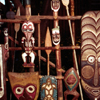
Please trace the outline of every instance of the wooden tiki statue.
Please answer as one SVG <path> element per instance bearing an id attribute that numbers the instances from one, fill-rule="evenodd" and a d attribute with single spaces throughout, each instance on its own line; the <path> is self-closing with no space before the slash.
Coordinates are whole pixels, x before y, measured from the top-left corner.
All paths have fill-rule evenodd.
<path id="1" fill-rule="evenodd" d="M 56 81 L 55 77 L 51 76 L 46 76 L 42 77 L 40 81 L 41 85 L 41 100 L 57 100 L 57 79 Z"/>
<path id="2" fill-rule="evenodd" d="M 17 73 L 9 72 L 8 74 L 12 90 L 14 94 L 18 100 L 37 100 L 39 93 L 39 77 L 38 72 L 34 72 L 24 73 Z"/>
<path id="3" fill-rule="evenodd" d="M 81 32 L 82 41 L 81 48 L 81 76 L 82 80 L 81 80 L 83 88 L 86 93 L 90 99 L 91 100 L 100 100 L 100 67 L 99 69 L 100 65 L 100 11 L 90 11 L 86 13 L 85 13 L 83 17 L 82 16 L 81 29 L 82 29 Z"/>
<path id="4" fill-rule="evenodd" d="M 65 100 L 67 100 L 67 95 L 72 95 L 75 97 L 71 100 L 75 100 L 78 99 L 79 95 L 79 94 L 76 90 L 77 87 L 79 83 L 79 77 L 75 69 L 73 68 L 71 68 L 65 73 L 64 78 L 65 85 L 67 89 L 64 93 Z"/>
<path id="5" fill-rule="evenodd" d="M 5 46 L 0 44 L 0 100 L 7 100 L 6 91 L 6 75 L 5 72 L 6 74 L 5 68 L 6 70 L 5 65 L 6 56 L 5 58 L 6 53 Z"/>

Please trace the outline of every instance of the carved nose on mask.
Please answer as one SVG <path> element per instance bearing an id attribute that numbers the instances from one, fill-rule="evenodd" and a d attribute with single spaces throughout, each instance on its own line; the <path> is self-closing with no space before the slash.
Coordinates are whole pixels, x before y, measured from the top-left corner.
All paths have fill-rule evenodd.
<path id="1" fill-rule="evenodd" d="M 20 97 L 19 100 L 33 100 L 33 98 L 27 93 L 25 92 L 27 91 L 24 91 L 23 96 Z"/>
<path id="2" fill-rule="evenodd" d="M 93 79 L 94 83 L 93 81 L 95 87 L 96 86 L 98 85 L 99 73 L 98 69 L 99 71 L 98 67 L 97 60 L 95 63 L 94 76 L 94 81 Z"/>

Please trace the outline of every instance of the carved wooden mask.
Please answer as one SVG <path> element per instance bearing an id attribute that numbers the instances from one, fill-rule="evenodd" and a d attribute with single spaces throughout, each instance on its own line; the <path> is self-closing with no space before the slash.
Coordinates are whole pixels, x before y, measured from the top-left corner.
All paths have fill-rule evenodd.
<path id="1" fill-rule="evenodd" d="M 30 21 L 25 21 L 22 25 L 22 31 L 25 35 L 26 39 L 28 39 L 28 41 L 31 37 L 35 29 L 34 24 Z"/>
<path id="2" fill-rule="evenodd" d="M 51 3 L 51 9 L 55 12 L 57 12 L 60 8 L 60 1 L 58 0 L 52 0 Z"/>
<path id="3" fill-rule="evenodd" d="M 56 81 L 55 77 L 51 76 L 46 76 L 42 77 L 40 81 L 41 85 L 41 100 L 57 100 L 57 79 Z"/>
<path id="4" fill-rule="evenodd" d="M 18 100 L 25 100 L 23 99 L 28 100 L 37 100 L 39 93 L 39 77 L 37 72 L 22 73 L 16 73 L 10 72 L 8 73 L 11 86 L 12 90 L 14 94 Z"/>
<path id="5" fill-rule="evenodd" d="M 57 28 L 53 28 L 52 31 L 52 40 L 54 45 L 58 45 L 60 42 L 60 32 L 59 25 Z"/>
<path id="6" fill-rule="evenodd" d="M 85 13 L 83 17 L 82 16 L 81 30 L 82 28 L 81 33 L 82 42 L 81 47 L 81 70 L 82 84 L 83 88 L 88 95 L 91 100 L 98 99 L 96 100 L 100 99 L 100 11 L 90 11 L 86 13 Z"/>
<path id="7" fill-rule="evenodd" d="M 65 74 L 64 76 L 64 80 L 66 88 L 70 91 L 72 91 L 76 90 L 77 87 L 79 83 L 79 77 L 75 69 L 74 68 L 70 68 Z"/>

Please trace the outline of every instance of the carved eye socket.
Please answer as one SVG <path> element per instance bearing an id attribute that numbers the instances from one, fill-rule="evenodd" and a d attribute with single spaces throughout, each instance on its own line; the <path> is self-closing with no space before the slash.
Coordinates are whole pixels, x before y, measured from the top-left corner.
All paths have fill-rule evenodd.
<path id="1" fill-rule="evenodd" d="M 100 55 L 97 60 L 100 64 Z"/>
<path id="2" fill-rule="evenodd" d="M 89 63 L 94 63 L 95 59 L 95 57 L 93 56 L 89 56 L 87 59 Z"/>
<path id="3" fill-rule="evenodd" d="M 35 87 L 32 85 L 28 86 L 26 89 L 29 93 L 33 93 L 35 91 Z"/>
<path id="4" fill-rule="evenodd" d="M 22 87 L 18 87 L 15 89 L 15 93 L 18 94 L 22 94 L 24 89 Z"/>

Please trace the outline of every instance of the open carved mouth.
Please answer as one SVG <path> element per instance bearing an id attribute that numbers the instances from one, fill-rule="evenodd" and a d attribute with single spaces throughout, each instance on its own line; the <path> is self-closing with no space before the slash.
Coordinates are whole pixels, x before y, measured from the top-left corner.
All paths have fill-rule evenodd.
<path id="1" fill-rule="evenodd" d="M 85 90 L 89 93 L 95 97 L 99 96 L 100 94 L 100 87 L 92 87 L 90 86 L 82 80 L 80 81 L 82 81 L 82 85 Z"/>

